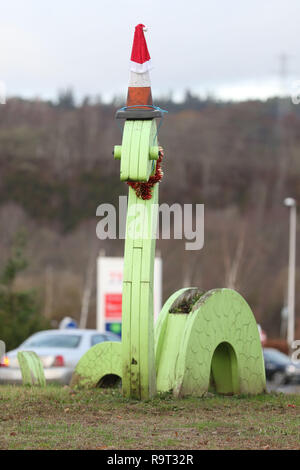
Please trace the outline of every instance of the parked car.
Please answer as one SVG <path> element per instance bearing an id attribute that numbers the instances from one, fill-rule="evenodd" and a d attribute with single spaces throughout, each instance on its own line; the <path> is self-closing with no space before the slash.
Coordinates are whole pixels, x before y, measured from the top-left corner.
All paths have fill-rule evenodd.
<path id="1" fill-rule="evenodd" d="M 44 367 L 45 377 L 47 382 L 57 382 L 63 384 L 69 384 L 73 371 L 79 360 L 88 349 L 97 344 L 106 341 L 120 341 L 120 337 L 108 332 L 100 332 L 96 330 L 80 329 L 61 329 L 57 330 L 49 330 L 36 333 L 31 336 L 17 348 L 7 353 L 2 359 L 0 366 L 0 383 L 22 383 L 22 378 L 17 357 L 18 351 L 34 351 L 40 357 Z"/>
<path id="2" fill-rule="evenodd" d="M 264 348 L 263 350 L 265 365 L 266 375 L 266 379 L 272 383 L 277 386 L 287 384 L 300 384 L 300 363 L 296 363 L 292 361 L 288 356 L 277 350 L 272 348 Z"/>

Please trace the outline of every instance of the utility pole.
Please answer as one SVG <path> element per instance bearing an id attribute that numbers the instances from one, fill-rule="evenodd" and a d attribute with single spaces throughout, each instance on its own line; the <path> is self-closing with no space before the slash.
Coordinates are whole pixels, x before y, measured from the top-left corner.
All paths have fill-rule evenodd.
<path id="1" fill-rule="evenodd" d="M 289 256 L 288 279 L 288 309 L 287 332 L 287 342 L 290 349 L 294 340 L 295 320 L 295 286 L 296 264 L 296 200 L 289 197 L 284 200 L 284 205 L 289 208 L 290 215 L 289 232 Z"/>
<path id="2" fill-rule="evenodd" d="M 88 317 L 90 302 L 94 281 L 94 274 L 96 262 L 96 253 L 97 247 L 95 244 L 91 248 L 87 269 L 84 289 L 82 299 L 80 319 L 79 324 L 79 328 L 84 329 L 86 328 Z"/>
<path id="3" fill-rule="evenodd" d="M 289 79 L 290 73 L 289 63 L 291 56 L 284 52 L 278 56 L 279 63 L 278 74 L 279 94 L 278 99 L 279 106 L 278 107 L 278 116 L 279 120 L 286 116 L 290 111 L 291 106 L 290 99 L 287 99 L 291 92 L 290 87 Z"/>
<path id="4" fill-rule="evenodd" d="M 279 59 L 278 78 L 277 116 L 276 125 L 274 128 L 278 151 L 277 152 L 277 156 L 278 176 L 275 189 L 274 187 L 274 197 L 273 202 L 274 206 L 278 205 L 284 196 L 286 184 L 288 168 L 291 158 L 289 140 L 290 139 L 289 134 L 286 130 L 285 121 L 287 115 L 289 114 L 291 105 L 290 100 L 286 97 L 289 93 L 288 84 L 288 61 L 290 57 L 287 53 L 281 53 L 278 58 Z"/>
<path id="5" fill-rule="evenodd" d="M 45 274 L 45 299 L 44 310 L 44 314 L 46 318 L 51 318 L 53 313 L 54 289 L 54 276 L 53 267 L 49 265 L 46 267 Z"/>
<path id="6" fill-rule="evenodd" d="M 289 57 L 290 56 L 285 53 L 281 53 L 279 56 L 279 69 L 278 73 L 279 73 L 280 87 L 280 91 L 285 97 L 287 93 L 287 87 L 288 67 L 288 63 Z"/>

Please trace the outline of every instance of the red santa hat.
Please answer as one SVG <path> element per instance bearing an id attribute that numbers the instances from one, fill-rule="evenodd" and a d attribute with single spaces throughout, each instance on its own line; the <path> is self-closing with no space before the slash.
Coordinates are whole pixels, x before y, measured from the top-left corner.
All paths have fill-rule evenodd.
<path id="1" fill-rule="evenodd" d="M 134 38 L 133 43 L 131 57 L 130 71 L 137 73 L 144 73 L 148 71 L 152 68 L 150 55 L 147 46 L 146 40 L 144 35 L 144 31 L 147 31 L 146 27 L 142 24 L 138 24 L 135 28 Z"/>
<path id="2" fill-rule="evenodd" d="M 142 24 L 138 24 L 135 28 L 134 38 L 131 56 L 130 67 L 131 72 L 127 98 L 127 106 L 135 106 L 152 105 L 151 85 L 149 71 L 152 68 L 150 56 L 147 46 L 144 34 L 145 26 Z"/>

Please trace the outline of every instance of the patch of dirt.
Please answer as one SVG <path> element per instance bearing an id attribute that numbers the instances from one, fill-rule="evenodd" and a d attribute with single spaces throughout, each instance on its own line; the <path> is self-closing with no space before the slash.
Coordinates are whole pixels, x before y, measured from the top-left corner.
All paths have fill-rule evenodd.
<path id="1" fill-rule="evenodd" d="M 189 314 L 192 310 L 194 306 L 198 301 L 200 298 L 204 293 L 204 291 L 200 289 L 196 288 L 190 288 L 192 289 L 188 289 L 184 292 L 174 301 L 169 310 L 169 313 L 176 314 Z"/>

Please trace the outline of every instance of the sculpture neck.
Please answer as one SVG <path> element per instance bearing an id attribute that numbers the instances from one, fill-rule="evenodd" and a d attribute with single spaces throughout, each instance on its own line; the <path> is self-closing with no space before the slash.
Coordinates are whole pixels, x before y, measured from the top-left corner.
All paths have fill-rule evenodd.
<path id="1" fill-rule="evenodd" d="M 122 307 L 122 335 L 123 361 L 122 386 L 124 396 L 133 397 L 139 399 L 148 398 L 154 395 L 156 390 L 154 347 L 153 295 L 153 283 L 158 202 L 158 184 L 152 188 L 152 198 L 148 200 L 139 199 L 134 191 L 130 186 L 129 191 L 126 230 Z"/>

